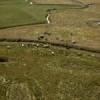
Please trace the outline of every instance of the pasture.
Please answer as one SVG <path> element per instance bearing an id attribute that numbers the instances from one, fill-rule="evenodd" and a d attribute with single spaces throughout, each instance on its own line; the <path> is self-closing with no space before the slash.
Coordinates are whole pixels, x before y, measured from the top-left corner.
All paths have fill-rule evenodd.
<path id="1" fill-rule="evenodd" d="M 97 0 L 0 0 L 0 100 L 99 100 L 100 98 L 100 33 L 100 2 Z M 47 17 L 50 22 L 49 24 L 47 21 Z"/>
<path id="2" fill-rule="evenodd" d="M 100 63 L 99 64 L 100 55 L 95 54 L 78 50 L 61 48 L 57 47 L 50 46 L 50 48 L 43 48 L 43 47 L 42 43 L 39 47 L 34 46 L 38 44 L 22 43 L 9 43 L 11 44 L 4 42 L 6 43 L 0 43 L 0 56 L 3 57 L 7 57 L 9 61 L 5 62 L 0 62 L 0 75 L 3 77 L 0 77 L 0 100 L 4 100 L 8 98 L 7 100 L 12 100 L 12 97 L 16 99 L 18 95 L 21 98 L 28 98 L 27 95 L 30 95 L 30 91 L 35 98 L 41 100 L 51 100 L 61 100 L 62 97 L 63 99 L 64 100 L 70 100 L 78 98 L 79 99 L 84 100 L 89 100 L 93 98 L 96 100 L 99 98 L 98 92 L 99 94 L 99 88 L 100 80 L 99 73 L 100 67 L 99 69 Z M 25 88 L 27 88 L 27 90 L 29 86 L 30 88 L 29 92 L 28 90 L 27 92 Z M 22 84 L 24 88 L 21 88 L 20 84 Z M 4 95 L 8 92 L 8 96 Z M 23 95 L 19 94 L 20 92 L 24 94 Z M 16 88 L 18 89 L 14 91 L 13 89 L 17 89 Z M 33 92 L 31 91 L 32 89 L 33 87 Z M 10 98 L 9 94 L 10 95 L 12 96 Z M 35 100 L 33 99 L 28 99 L 31 100 Z M 95 55 L 94 57 L 91 55 Z M 21 45 L 24 44 L 24 46 Z M 51 53 L 54 52 L 53 54 Z"/>
<path id="3" fill-rule="evenodd" d="M 58 10 L 62 10 L 70 8 L 80 8 L 81 6 L 82 5 L 78 5 L 70 4 L 72 5 L 64 4 L 66 5 L 52 4 L 46 4 L 48 5 L 42 4 L 43 5 L 39 4 L 30 4 L 31 1 L 27 1 L 27 2 L 24 0 L 14 1 L 10 0 L 12 1 L 7 0 L 9 1 L 4 0 L 6 1 L 0 1 L 0 28 L 11 27 L 16 26 L 31 25 L 38 24 L 42 24 L 46 23 L 46 17 L 48 13 L 48 10 L 53 9 L 54 9 L 58 11 Z"/>

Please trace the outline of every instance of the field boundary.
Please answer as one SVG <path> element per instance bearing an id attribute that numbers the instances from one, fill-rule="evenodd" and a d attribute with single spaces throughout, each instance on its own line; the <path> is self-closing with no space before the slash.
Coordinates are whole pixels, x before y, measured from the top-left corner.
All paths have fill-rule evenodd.
<path id="1" fill-rule="evenodd" d="M 81 46 L 69 43 L 64 44 L 66 43 L 57 43 L 45 41 L 43 41 L 32 39 L 22 39 L 20 38 L 16 39 L 8 38 L 10 39 L 5 38 L 1 38 L 0 41 L 1 42 L 19 42 L 17 43 L 22 42 L 28 42 L 33 43 L 31 42 L 38 43 L 46 44 L 54 46 L 61 47 L 69 49 L 72 48 L 77 50 L 88 51 L 89 52 L 100 53 L 100 50 L 98 49 L 91 48 L 89 47 Z"/>
<path id="2" fill-rule="evenodd" d="M 32 23 L 26 24 L 14 25 L 10 26 L 0 27 L 0 30 L 5 29 L 17 27 L 25 26 L 36 25 L 40 25 L 48 23 L 45 21 L 43 22 Z"/>

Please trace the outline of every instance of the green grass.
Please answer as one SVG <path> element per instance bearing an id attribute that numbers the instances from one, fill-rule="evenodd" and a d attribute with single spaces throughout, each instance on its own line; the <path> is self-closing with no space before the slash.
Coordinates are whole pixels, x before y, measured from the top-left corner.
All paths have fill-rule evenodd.
<path id="1" fill-rule="evenodd" d="M 100 54 L 93 53 L 79 50 L 62 48 L 50 46 L 50 48 L 44 48 L 41 46 L 37 47 L 27 43 L 24 43 L 25 47 L 22 47 L 22 43 L 9 43 L 5 42 L 5 43 L 1 42 L 3 43 L 0 43 L 0 58 L 3 57 L 8 57 L 8 62 L 0 62 L 0 100 L 9 100 L 13 100 L 12 97 L 15 100 L 22 98 L 21 100 L 22 100 L 28 95 L 34 96 L 37 98 L 34 100 L 99 100 L 100 98 Z M 24 2 L 24 0 L 0 0 L 0 28 L 7 27 L 22 25 L 27 24 L 43 23 L 46 21 L 45 17 L 47 13 L 46 10 L 55 8 L 58 10 L 64 10 L 68 8 L 75 7 L 77 8 L 77 6 L 69 5 L 34 5 L 30 6 L 30 5 Z M 69 9 L 69 14 L 67 10 L 66 12 L 66 16 L 61 19 L 66 23 L 70 25 L 69 27 L 65 26 L 60 27 L 59 25 L 55 25 L 55 26 L 59 26 L 57 30 L 54 26 L 52 26 L 46 27 L 46 32 L 51 31 L 48 33 L 52 33 L 54 38 L 55 35 L 59 37 L 58 34 L 64 39 L 68 38 L 69 41 L 70 39 L 70 32 L 75 33 L 76 38 L 78 36 L 82 38 L 85 35 L 87 35 L 91 33 L 88 28 L 83 30 L 83 28 L 78 34 L 77 31 L 77 27 L 72 28 L 70 22 L 72 21 L 74 24 L 74 21 L 79 22 L 80 18 L 83 19 L 87 19 L 89 18 L 83 16 L 85 11 L 81 12 L 80 14 L 76 13 L 76 9 L 73 13 L 71 9 L 70 11 Z M 22 33 L 21 38 L 23 34 L 23 38 L 28 37 L 25 35 L 29 33 L 31 28 L 32 29 L 31 34 L 34 39 L 34 33 L 36 33 L 36 31 L 39 31 L 39 34 L 42 33 L 42 30 L 45 30 L 44 27 L 40 26 L 35 27 L 31 26 L 30 28 L 24 27 L 23 29 L 27 28 L 26 29 L 26 31 L 21 30 L 21 32 L 19 28 L 13 30 L 11 27 L 12 31 L 6 30 L 5 29 L 4 36 L 8 38 L 10 37 L 14 38 L 11 34 L 13 34 L 13 32 L 17 31 L 19 31 L 15 33 Z M 80 16 L 82 17 L 75 17 L 74 19 L 73 14 L 74 12 L 74 15 Z M 61 21 L 60 17 L 57 16 L 55 19 L 57 19 Z M 88 12 L 85 16 L 92 16 Z M 94 35 L 95 34 L 87 36 L 89 37 L 93 36 L 94 39 Z M 9 91 L 11 97 L 8 99 L 9 95 Z M 71 12 L 71 16 L 67 17 L 70 13 Z M 1 29 L 1 37 L 3 32 Z M 68 22 L 66 22 L 64 19 L 68 20 Z M 93 28 L 89 29 L 92 31 Z M 98 38 L 97 34 L 95 37 Z M 85 34 L 82 35 L 81 32 Z M 51 53 L 54 52 L 54 55 Z M 63 16 L 62 14 L 61 12 L 61 16 Z M 63 30 L 60 28 L 64 28 Z M 18 36 L 14 34 L 14 36 Z M 51 40 L 53 39 L 48 38 Z M 95 33 L 94 30 L 93 33 Z M 99 41 L 96 42 L 99 43 Z M 93 42 L 92 45 L 93 47 Z"/>
<path id="2" fill-rule="evenodd" d="M 2 43 L 0 47 L 0 56 L 4 56 L 9 58 L 9 62 L 5 63 L 0 63 L 0 76 L 2 76 L 11 81 L 15 81 L 19 83 L 22 82 L 28 82 L 31 89 L 33 87 L 32 84 L 34 84 L 34 79 L 38 85 L 37 89 L 38 88 L 40 88 L 41 92 L 37 90 L 38 92 L 45 97 L 46 97 L 46 100 L 71 100 L 75 99 L 80 100 L 91 100 L 93 97 L 93 100 L 99 100 L 100 86 L 100 79 L 99 75 L 100 71 L 100 55 L 98 54 L 94 54 L 96 56 L 90 56 L 94 53 L 85 52 L 77 50 L 72 49 L 66 50 L 68 49 L 53 47 L 49 48 L 45 48 L 39 47 L 40 48 L 34 47 L 28 47 L 26 43 L 24 47 L 21 46 L 21 43 L 17 44 L 18 43 L 10 43 L 10 49 L 7 49 L 7 43 Z M 6 87 L 3 87 L 5 85 L 1 85 L 2 87 L 0 87 L 0 95 L 6 96 L 5 95 Z M 51 53 L 52 51 L 55 52 L 55 55 L 52 55 Z M 1 98 L 0 98 L 0 100 L 5 100 Z M 37 92 L 35 93 L 39 96 L 37 93 Z"/>
<path id="3" fill-rule="evenodd" d="M 64 10 L 64 9 L 76 7 L 76 8 L 81 6 L 75 5 L 48 5 L 50 4 L 46 5 L 30 5 L 29 2 L 25 2 L 24 0 L 23 1 L 17 0 L 19 1 L 13 0 L 15 1 L 11 0 L 12 1 L 8 0 L 8 1 L 6 0 L 4 1 L 0 1 L 0 28 L 7 27 L 22 25 L 29 24 L 44 23 L 46 22 L 46 18 L 47 12 L 48 9 L 52 9 L 54 8 L 58 10 L 62 10 L 60 9 Z"/>

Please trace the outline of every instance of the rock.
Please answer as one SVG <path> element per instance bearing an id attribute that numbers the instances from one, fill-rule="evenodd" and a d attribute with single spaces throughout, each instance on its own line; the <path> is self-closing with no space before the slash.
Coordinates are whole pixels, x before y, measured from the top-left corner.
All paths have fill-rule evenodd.
<path id="1" fill-rule="evenodd" d="M 51 54 L 54 55 L 56 54 L 52 51 Z"/>
<path id="2" fill-rule="evenodd" d="M 39 44 L 36 44 L 36 47 L 39 47 Z"/>
<path id="3" fill-rule="evenodd" d="M 12 47 L 8 45 L 7 48 L 8 49 L 10 49 Z"/>
<path id="4" fill-rule="evenodd" d="M 48 44 L 44 44 L 43 47 L 45 48 L 49 48 L 49 45 Z"/>
<path id="5" fill-rule="evenodd" d="M 72 40 L 72 43 L 75 44 L 77 42 L 74 40 Z"/>
<path id="6" fill-rule="evenodd" d="M 30 5 L 34 4 L 32 3 L 34 2 L 30 2 Z"/>
<path id="7" fill-rule="evenodd" d="M 24 47 L 25 46 L 22 42 L 21 46 Z"/>

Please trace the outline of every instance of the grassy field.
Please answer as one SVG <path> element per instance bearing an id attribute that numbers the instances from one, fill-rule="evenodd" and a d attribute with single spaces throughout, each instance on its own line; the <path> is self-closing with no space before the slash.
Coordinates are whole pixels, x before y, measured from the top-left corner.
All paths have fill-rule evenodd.
<path id="1" fill-rule="evenodd" d="M 37 90 L 34 89 L 34 92 L 31 94 L 33 95 L 40 100 L 43 98 L 41 97 L 46 98 L 42 100 L 71 100 L 75 99 L 82 100 L 91 100 L 93 97 L 93 100 L 99 100 L 100 94 L 99 96 L 100 90 L 100 79 L 99 75 L 100 67 L 100 55 L 87 52 L 83 52 L 78 50 L 70 49 L 59 48 L 50 46 L 50 48 L 36 47 L 31 44 L 28 43 L 24 44 L 24 47 L 22 47 L 22 43 L 9 43 L 11 44 L 5 43 L 0 43 L 0 57 L 6 57 L 8 58 L 8 62 L 2 63 L 0 65 L 0 77 L 1 75 L 0 79 L 0 90 L 0 100 L 6 100 L 6 97 L 7 99 L 6 93 L 11 94 L 15 96 L 13 97 L 9 97 L 8 95 L 8 98 L 12 98 L 7 100 L 13 100 L 11 99 L 13 98 L 17 98 L 15 97 L 20 96 L 20 98 L 24 98 L 23 97 L 19 95 L 18 91 L 21 92 L 22 90 L 22 94 L 25 95 L 24 91 L 29 94 L 30 93 L 25 90 L 27 89 L 20 89 L 20 85 L 17 86 L 18 90 L 14 90 L 12 89 L 16 89 L 16 84 L 27 84 L 31 87 L 30 88 L 34 87 L 34 81 L 36 85 L 35 84 Z M 7 48 L 8 44 L 10 47 L 10 49 Z M 10 84 L 14 84 L 13 86 Z M 18 100 L 20 99 L 16 99 L 14 100 Z M 30 99 L 28 100 L 32 100 L 34 99 Z M 54 52 L 54 54 L 51 53 Z M 25 87 L 28 88 L 28 86 Z M 11 88 L 11 90 L 8 89 Z M 16 95 L 13 94 L 17 93 L 16 94 Z M 91 56 L 94 55 L 96 56 Z M 14 93 L 11 92 L 13 91 Z"/>
<path id="2" fill-rule="evenodd" d="M 50 4 L 52 5 L 48 4 L 46 5 L 36 4 L 30 5 L 30 1 L 26 2 L 23 0 L 15 1 L 17 0 L 12 1 L 6 0 L 2 1 L 0 1 L 0 28 L 7 27 L 18 26 L 23 25 L 34 24 L 38 23 L 36 24 L 46 23 L 46 17 L 48 13 L 47 10 L 49 9 L 64 10 L 64 9 L 81 7 L 81 5 L 73 5 L 75 4 L 67 5 L 59 5 L 55 4 L 55 5 Z"/>
<path id="3" fill-rule="evenodd" d="M 27 1 L 23 0 L 0 0 L 0 59 L 0 100 L 98 100 L 100 99 L 100 33 L 100 1 L 98 0 L 79 0 L 81 1 L 75 0 L 31 0 Z M 57 45 L 55 46 L 48 44 L 48 43 L 72 45 L 77 46 L 84 48 L 84 47 L 89 48 L 92 50 L 94 49 L 99 51 L 98 53 L 92 51 L 80 50 L 76 48 L 70 48 Z M 51 13 L 50 12 L 50 17 L 51 23 L 47 25 L 46 18 L 49 9 L 57 9 Z M 27 42 L 22 40 L 28 40 L 26 41 L 34 40 L 38 40 L 38 42 Z M 33 1 L 33 5 L 28 4 Z M 85 7 L 83 6 L 88 5 Z"/>

